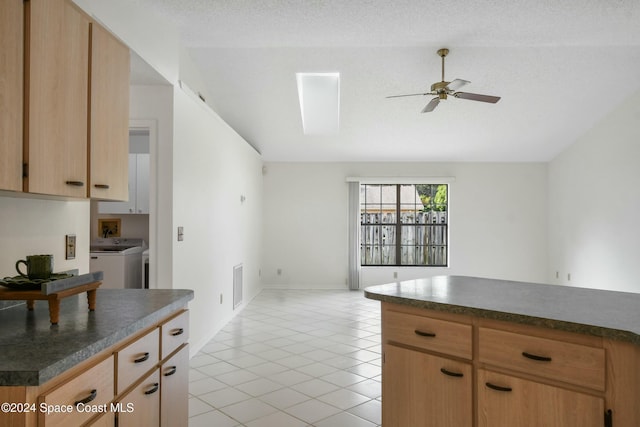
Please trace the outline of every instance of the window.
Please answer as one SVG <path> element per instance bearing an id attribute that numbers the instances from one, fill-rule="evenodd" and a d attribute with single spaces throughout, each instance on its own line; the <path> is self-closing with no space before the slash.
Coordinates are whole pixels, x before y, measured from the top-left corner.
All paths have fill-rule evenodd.
<path id="1" fill-rule="evenodd" d="M 360 220 L 361 234 L 360 238 L 361 266 L 423 266 L 442 267 L 448 265 L 448 184 L 360 184 Z"/>

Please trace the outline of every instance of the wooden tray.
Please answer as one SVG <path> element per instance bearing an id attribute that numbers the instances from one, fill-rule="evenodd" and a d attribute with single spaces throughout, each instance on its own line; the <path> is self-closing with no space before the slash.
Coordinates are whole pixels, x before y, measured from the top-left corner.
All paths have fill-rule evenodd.
<path id="1" fill-rule="evenodd" d="M 78 276 L 72 276 L 57 280 L 49 281 L 40 284 L 40 288 L 32 289 L 26 289 L 23 287 L 18 289 L 0 288 L 0 300 L 25 300 L 28 310 L 33 311 L 36 300 L 48 300 L 50 319 L 51 324 L 58 325 L 59 318 L 60 300 L 66 297 L 84 292 L 87 292 L 88 306 L 90 311 L 94 311 L 96 304 L 96 290 L 102 284 L 103 272 L 97 272 Z M 36 284 L 31 284 L 32 288 Z"/>

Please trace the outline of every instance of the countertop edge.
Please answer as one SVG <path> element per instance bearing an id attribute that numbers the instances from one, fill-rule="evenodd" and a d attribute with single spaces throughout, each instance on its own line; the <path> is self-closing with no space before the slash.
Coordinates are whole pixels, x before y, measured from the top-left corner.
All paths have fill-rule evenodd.
<path id="1" fill-rule="evenodd" d="M 640 345 L 640 336 L 634 332 L 581 323 L 577 323 L 551 318 L 544 318 L 522 314 L 512 313 L 487 309 L 443 303 L 408 297 L 386 295 L 370 291 L 365 288 L 364 293 L 366 298 L 383 302 L 392 303 L 422 309 L 426 309 L 450 313 L 473 316 L 485 319 L 504 321 L 514 323 L 589 335 L 621 341 L 629 342 L 636 345 Z"/>
<path id="2" fill-rule="evenodd" d="M 130 324 L 78 351 L 38 371 L 28 371 L 4 372 L 0 373 L 0 386 L 40 386 L 106 349 L 124 340 L 128 337 L 160 321 L 181 308 L 185 307 L 194 297 L 194 290 L 182 289 L 177 289 L 173 291 L 184 291 L 184 295 L 177 296 L 175 300 Z"/>

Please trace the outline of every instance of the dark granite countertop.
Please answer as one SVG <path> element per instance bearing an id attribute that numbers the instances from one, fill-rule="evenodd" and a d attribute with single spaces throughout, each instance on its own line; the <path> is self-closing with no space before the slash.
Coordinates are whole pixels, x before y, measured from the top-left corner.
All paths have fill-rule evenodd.
<path id="1" fill-rule="evenodd" d="M 438 276 L 430 278 L 404 281 L 365 288 L 365 296 L 370 299 L 422 308 L 538 326 L 627 341 L 640 345 L 640 294 L 609 291 L 593 289 L 460 276 Z"/>
<path id="2" fill-rule="evenodd" d="M 97 289 L 96 312 L 89 312 L 85 293 L 63 299 L 60 305 L 60 319 L 58 325 L 50 325 L 47 301 L 36 301 L 34 312 L 28 312 L 24 304 L 0 310 L 0 386 L 32 386 L 42 384 L 70 368 L 140 330 L 152 325 L 188 303 L 193 297 L 193 290 Z"/>

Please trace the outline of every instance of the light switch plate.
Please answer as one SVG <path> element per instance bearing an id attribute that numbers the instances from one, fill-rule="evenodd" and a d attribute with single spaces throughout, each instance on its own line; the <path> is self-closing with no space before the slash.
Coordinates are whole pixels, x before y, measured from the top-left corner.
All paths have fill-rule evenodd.
<path id="1" fill-rule="evenodd" d="M 66 260 L 75 259 L 76 253 L 76 235 L 66 235 L 65 238 L 65 248 L 66 248 L 65 252 L 65 256 Z"/>
<path id="2" fill-rule="evenodd" d="M 179 241 L 183 241 L 184 237 L 184 230 L 183 226 L 178 226 L 177 231 L 177 240 Z"/>

